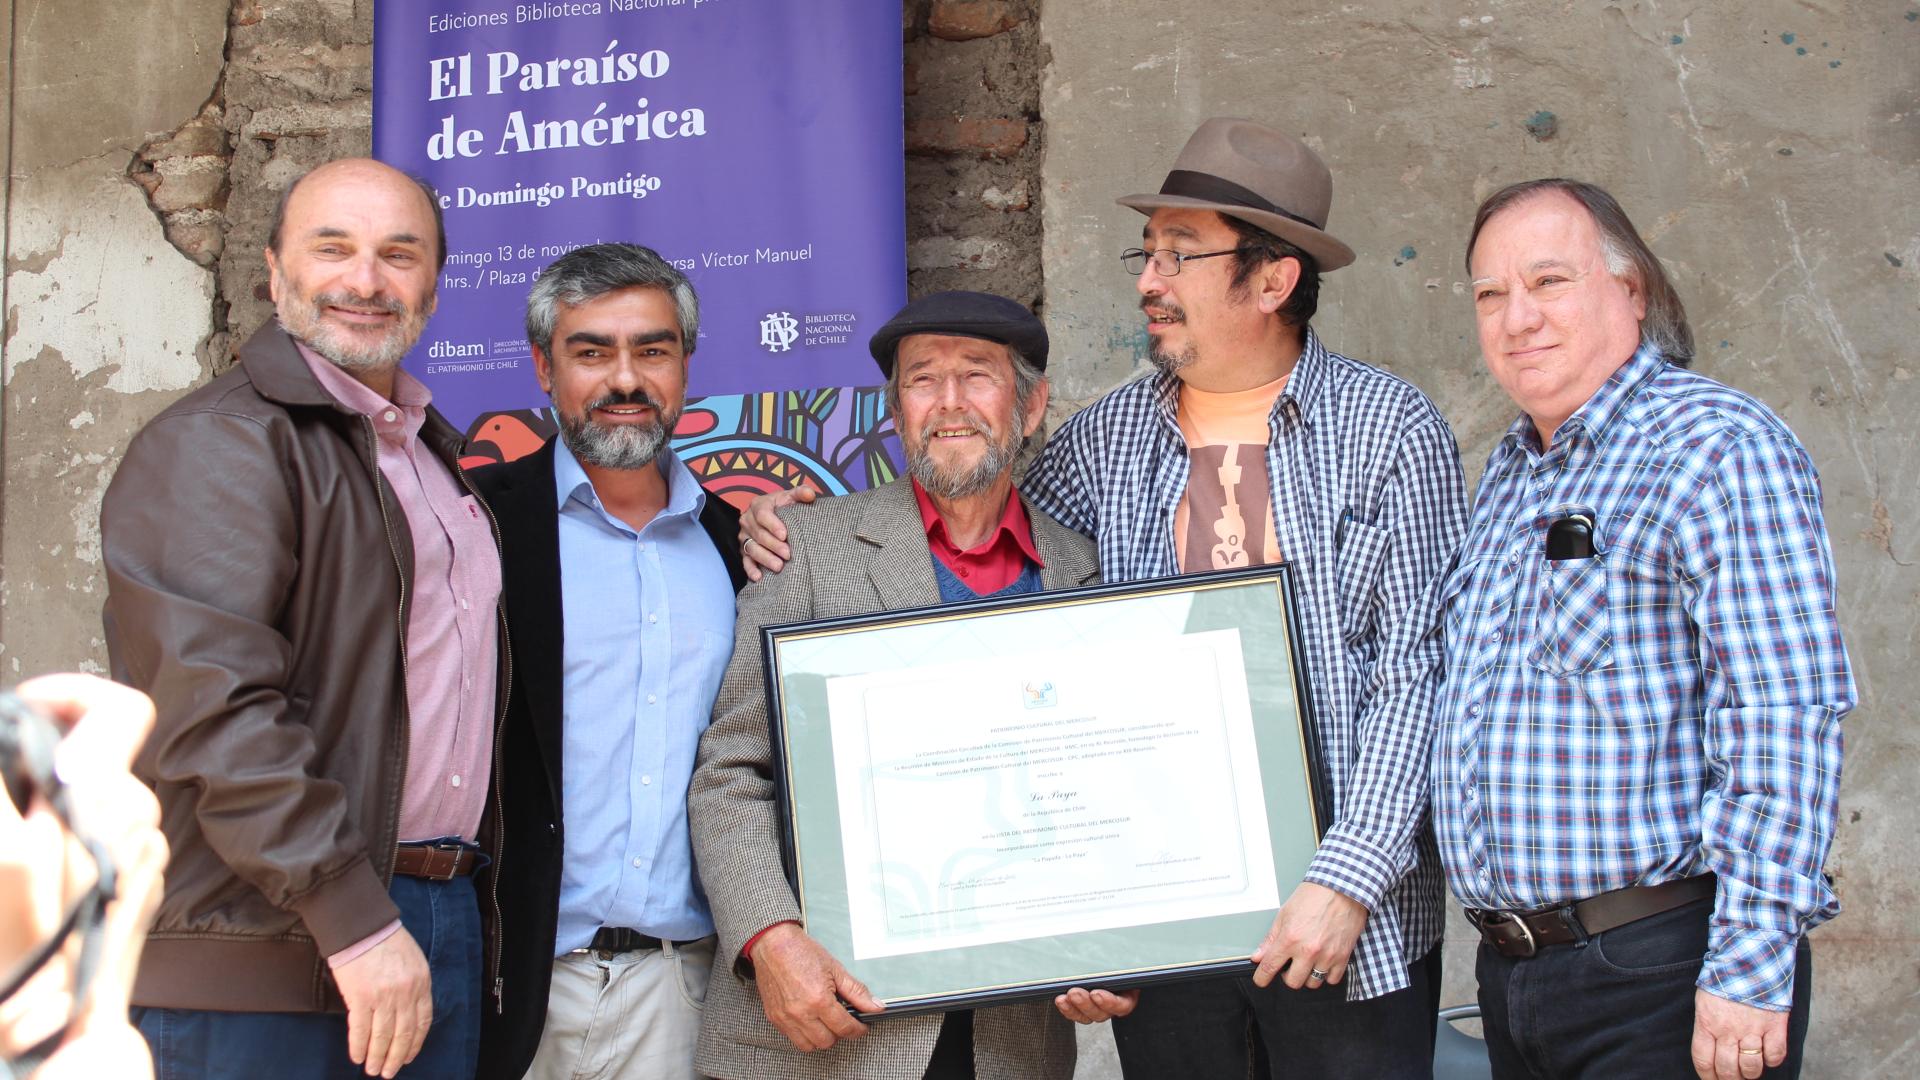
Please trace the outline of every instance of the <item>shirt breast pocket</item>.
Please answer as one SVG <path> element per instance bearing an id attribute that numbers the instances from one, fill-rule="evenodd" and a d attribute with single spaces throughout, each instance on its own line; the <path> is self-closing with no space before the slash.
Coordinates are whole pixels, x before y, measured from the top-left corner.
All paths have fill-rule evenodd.
<path id="1" fill-rule="evenodd" d="M 713 705 L 732 653 L 732 638 L 704 625 L 677 632 L 674 640 L 675 692 L 687 694 L 687 701 L 696 703 L 698 730 L 704 731 L 710 719 Z"/>
<path id="2" fill-rule="evenodd" d="M 1385 561 L 1395 540 L 1394 531 L 1350 519 L 1343 527 L 1336 559 L 1336 576 L 1342 635 L 1349 644 L 1363 637 L 1372 623 L 1373 609 L 1372 598 L 1384 569 Z"/>
<path id="3" fill-rule="evenodd" d="M 1534 667 L 1556 677 L 1572 677 L 1612 665 L 1613 651 L 1606 556 L 1603 552 L 1588 558 L 1546 561 L 1542 572 L 1535 647 L 1529 658 Z"/>
<path id="4" fill-rule="evenodd" d="M 460 497 L 454 511 L 446 520 L 448 537 L 454 553 L 453 585 L 470 601 L 471 610 L 492 612 L 501 590 L 501 570 L 490 516 L 474 495 Z"/>

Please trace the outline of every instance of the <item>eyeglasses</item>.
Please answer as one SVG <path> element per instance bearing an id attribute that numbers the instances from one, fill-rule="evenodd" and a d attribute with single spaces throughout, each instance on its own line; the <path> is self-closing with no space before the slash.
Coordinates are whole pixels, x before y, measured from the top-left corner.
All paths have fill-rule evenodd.
<path id="1" fill-rule="evenodd" d="M 1178 276 L 1185 262 L 1227 255 L 1236 255 L 1246 253 L 1255 249 L 1243 247 L 1234 249 L 1204 253 L 1188 254 L 1168 249 L 1158 249 L 1151 251 L 1136 248 L 1123 251 L 1120 257 L 1123 266 L 1130 275 L 1140 276 L 1150 261 L 1156 274 L 1162 277 Z"/>

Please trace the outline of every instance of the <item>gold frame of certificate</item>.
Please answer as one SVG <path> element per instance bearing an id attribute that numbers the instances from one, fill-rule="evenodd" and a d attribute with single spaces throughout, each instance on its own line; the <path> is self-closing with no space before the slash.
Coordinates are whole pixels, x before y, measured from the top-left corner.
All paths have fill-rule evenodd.
<path id="1" fill-rule="evenodd" d="M 873 1019 L 1051 996 L 1073 986 L 1110 988 L 1246 971 L 1280 904 L 1302 878 L 1329 820 L 1290 568 L 1282 564 L 764 628 L 763 635 L 774 773 L 787 869 L 807 930 L 886 1006 Z"/>

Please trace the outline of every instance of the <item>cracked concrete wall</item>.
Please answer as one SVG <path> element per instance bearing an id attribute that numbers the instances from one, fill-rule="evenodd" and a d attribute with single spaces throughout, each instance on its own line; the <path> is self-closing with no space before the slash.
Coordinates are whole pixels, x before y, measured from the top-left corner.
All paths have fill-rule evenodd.
<path id="1" fill-rule="evenodd" d="M 6 223 L 4 390 L 0 451 L 5 471 L 0 533 L 0 679 L 74 666 L 97 671 L 102 660 L 97 503 L 132 432 L 207 372 L 202 351 L 213 326 L 214 279 L 172 247 L 144 191 L 128 177 L 139 148 L 196 116 L 214 93 L 223 59 L 228 0 L 162 0 L 132 5 L 106 0 L 14 0 L 10 9 L 14 65 L 7 111 L 12 133 Z"/>
<path id="2" fill-rule="evenodd" d="M 1145 349 L 1136 297 L 1115 256 L 1138 240 L 1142 217 L 1111 202 L 1120 193 L 1155 190 L 1191 128 L 1209 114 L 1257 116 L 1310 139 L 1332 166 L 1336 190 L 1330 228 L 1360 252 L 1358 263 L 1327 276 L 1317 327 L 1334 347 L 1392 368 L 1428 390 L 1453 422 L 1472 478 L 1513 410 L 1480 363 L 1461 257 L 1479 198 L 1509 181 L 1558 174 L 1598 181 L 1618 196 L 1673 272 L 1701 344 L 1699 369 L 1765 399 L 1802 436 L 1819 467 L 1840 576 L 1842 614 L 1863 700 L 1849 722 L 1841 827 L 1829 866 L 1847 911 L 1813 936 L 1818 984 L 1806 1076 L 1911 1076 L 1920 989 L 1920 888 L 1911 869 L 1920 808 L 1909 795 L 1920 761 L 1911 703 L 1920 697 L 1920 671 L 1913 662 L 1920 595 L 1920 436 L 1907 418 L 1920 403 L 1914 336 L 1920 322 L 1920 12 L 1913 3 L 1812 5 L 1774 0 L 1579 4 L 1557 0 L 1449 0 L 1436 4 L 1222 0 L 1176 10 L 1151 0 L 1048 0 L 1040 26 L 1052 59 L 1045 85 L 1044 262 L 1057 391 L 1071 409 L 1141 368 Z M 1466 924 L 1456 914 L 1448 953 L 1450 1002 L 1470 999 L 1471 962 Z"/>

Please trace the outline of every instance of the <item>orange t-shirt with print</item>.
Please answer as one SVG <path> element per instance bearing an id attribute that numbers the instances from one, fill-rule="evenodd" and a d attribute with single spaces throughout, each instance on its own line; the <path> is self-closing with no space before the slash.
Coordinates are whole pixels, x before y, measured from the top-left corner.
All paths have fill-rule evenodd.
<path id="1" fill-rule="evenodd" d="M 1239 392 L 1212 393 L 1181 385 L 1176 418 L 1189 448 L 1191 465 L 1187 488 L 1175 512 L 1175 542 L 1180 571 L 1193 572 L 1282 562 L 1276 537 L 1267 460 L 1270 417 L 1275 401 L 1286 386 L 1288 375 L 1266 384 Z"/>

